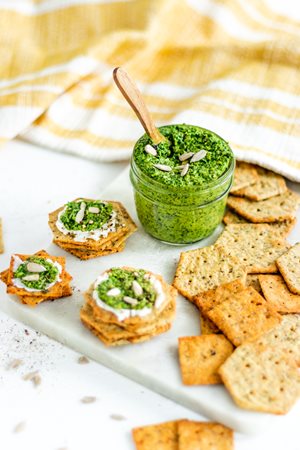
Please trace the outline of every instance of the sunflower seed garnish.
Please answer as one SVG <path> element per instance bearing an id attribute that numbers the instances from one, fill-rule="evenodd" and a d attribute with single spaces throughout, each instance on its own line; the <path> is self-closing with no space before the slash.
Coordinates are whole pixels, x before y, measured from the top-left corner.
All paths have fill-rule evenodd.
<path id="1" fill-rule="evenodd" d="M 145 151 L 149 154 L 153 156 L 157 156 L 157 152 L 156 149 L 149 144 L 148 143 L 145 147 Z"/>
<path id="2" fill-rule="evenodd" d="M 79 211 L 78 212 L 76 215 L 75 220 L 76 223 L 81 223 L 84 217 L 86 207 L 86 203 L 85 202 L 81 202 Z"/>
<path id="3" fill-rule="evenodd" d="M 204 158 L 205 158 L 205 157 L 207 153 L 207 151 L 203 150 L 201 150 L 194 154 L 195 155 L 191 158 L 190 163 L 191 163 L 199 161 Z"/>
<path id="4" fill-rule="evenodd" d="M 174 167 L 174 170 L 182 170 L 185 166 L 187 164 L 184 164 Z"/>
<path id="5" fill-rule="evenodd" d="M 109 296 L 113 297 L 116 296 L 120 295 L 121 292 L 119 288 L 114 288 L 110 289 L 109 291 L 107 291 L 106 295 Z"/>
<path id="6" fill-rule="evenodd" d="M 179 156 L 179 160 L 182 161 L 184 161 L 190 158 L 194 155 L 194 152 L 187 152 L 189 153 L 185 153 Z"/>
<path id="7" fill-rule="evenodd" d="M 22 278 L 22 280 L 27 281 L 38 281 L 39 279 L 39 274 L 37 273 L 35 274 L 27 275 Z"/>
<path id="8" fill-rule="evenodd" d="M 154 167 L 162 171 L 168 172 L 172 171 L 172 168 L 170 166 L 161 164 L 154 164 Z"/>
<path id="9" fill-rule="evenodd" d="M 135 295 L 138 296 L 142 295 L 143 293 L 143 289 L 139 283 L 135 280 L 133 280 L 132 285 L 132 289 Z"/>
<path id="10" fill-rule="evenodd" d="M 26 267 L 29 272 L 39 273 L 44 272 L 47 270 L 43 265 L 36 263 L 32 262 L 28 262 L 30 263 L 27 263 Z"/>
<path id="11" fill-rule="evenodd" d="M 189 164 L 188 164 L 184 165 L 184 166 L 180 174 L 182 177 L 186 175 L 189 169 Z"/>
<path id="12" fill-rule="evenodd" d="M 133 306 L 137 305 L 138 304 L 138 300 L 134 298 L 128 296 L 124 296 L 123 299 L 125 302 Z"/>
<path id="13" fill-rule="evenodd" d="M 100 211 L 98 207 L 94 207 L 92 206 L 88 208 L 88 212 L 96 214 L 98 214 Z"/>

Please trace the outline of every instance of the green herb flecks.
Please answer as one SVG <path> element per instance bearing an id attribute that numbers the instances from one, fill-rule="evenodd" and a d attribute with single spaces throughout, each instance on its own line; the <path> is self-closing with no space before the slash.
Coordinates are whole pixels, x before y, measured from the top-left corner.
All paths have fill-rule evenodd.
<path id="1" fill-rule="evenodd" d="M 112 214 L 113 208 L 112 204 L 108 203 L 104 203 L 100 201 L 87 201 L 83 200 L 81 201 L 74 201 L 67 203 L 64 213 L 60 217 L 61 221 L 67 230 L 76 231 L 90 231 L 94 230 L 99 229 L 108 222 Z M 86 205 L 84 216 L 80 223 L 76 223 L 76 217 L 80 209 L 80 206 L 83 201 Z M 95 207 L 99 209 L 99 212 L 95 213 L 93 212 L 89 212 L 89 207 Z"/>
<path id="2" fill-rule="evenodd" d="M 108 305 L 116 309 L 131 309 L 140 310 L 144 308 L 153 308 L 157 295 L 153 286 L 149 280 L 144 278 L 146 271 L 139 269 L 141 270 L 132 271 L 113 267 L 109 273 L 109 278 L 98 285 L 97 289 L 99 298 Z M 143 290 L 142 295 L 136 295 L 132 287 L 133 280 L 137 281 Z M 124 296 L 134 298 L 138 300 L 137 304 L 133 306 L 124 301 Z M 120 294 L 116 296 L 110 296 L 106 294 L 113 288 L 120 288 Z"/>
<path id="3" fill-rule="evenodd" d="M 46 290 L 48 285 L 56 280 L 57 276 L 59 272 L 56 266 L 51 263 L 47 261 L 43 258 L 32 256 L 22 263 L 14 273 L 12 277 L 20 279 L 25 286 L 29 288 L 43 291 Z M 31 281 L 23 280 L 23 278 L 29 275 L 33 274 L 27 270 L 27 263 L 32 262 L 42 265 L 46 270 L 39 273 L 39 279 L 35 281 Z"/>

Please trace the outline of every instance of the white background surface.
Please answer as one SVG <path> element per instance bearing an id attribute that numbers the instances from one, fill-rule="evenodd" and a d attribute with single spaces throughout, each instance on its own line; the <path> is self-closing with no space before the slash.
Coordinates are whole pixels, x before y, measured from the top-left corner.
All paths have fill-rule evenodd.
<path id="1" fill-rule="evenodd" d="M 79 355 L 44 336 L 39 335 L 29 328 L 26 334 L 24 325 L 18 323 L 1 313 L 0 322 L 0 448 L 4 450 L 84 450 L 134 450 L 130 434 L 131 427 L 182 418 L 200 420 L 204 419 L 188 410 L 93 362 L 80 366 L 77 361 Z M 5 255 L 0 255 L 0 270 L 6 268 L 12 252 L 33 252 L 50 244 L 51 236 L 45 216 L 58 205 L 78 196 L 96 197 L 124 167 L 126 163 L 99 164 L 33 147 L 23 143 L 13 142 L 0 151 L 0 215 L 4 222 Z M 236 435 L 236 450 L 300 450 L 300 401 L 290 414 L 279 418 L 274 428 L 257 437 Z M 34 387 L 30 381 L 24 381 L 21 376 L 33 370 L 39 370 L 42 380 L 41 386 Z M 22 248 L 14 248 L 14 233 L 24 233 L 24 243 Z M 20 358 L 24 363 L 19 369 L 7 370 L 8 363 L 15 358 Z M 85 405 L 79 401 L 85 396 L 96 396 L 96 402 Z M 14 428 L 20 422 L 26 423 L 22 432 L 14 433 Z M 30 228 L 29 211 L 34 211 L 34 229 Z M 112 414 L 124 415 L 124 420 L 113 420 Z"/>

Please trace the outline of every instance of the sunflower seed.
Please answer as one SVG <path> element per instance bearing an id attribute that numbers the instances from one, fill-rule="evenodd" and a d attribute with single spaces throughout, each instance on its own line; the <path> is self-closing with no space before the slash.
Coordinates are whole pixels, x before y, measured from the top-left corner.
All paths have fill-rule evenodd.
<path id="1" fill-rule="evenodd" d="M 162 171 L 168 172 L 172 171 L 172 168 L 169 166 L 161 164 L 154 164 L 154 167 Z"/>
<path id="2" fill-rule="evenodd" d="M 94 207 L 92 206 L 88 208 L 88 212 L 96 214 L 98 214 L 100 211 L 98 207 Z"/>
<path id="3" fill-rule="evenodd" d="M 15 359 L 13 360 L 8 364 L 7 368 L 8 370 L 11 369 L 16 369 L 22 365 L 23 363 L 23 361 L 19 359 Z"/>
<path id="4" fill-rule="evenodd" d="M 123 299 L 125 302 L 133 306 L 137 305 L 138 304 L 138 300 L 134 298 L 128 296 L 124 296 Z"/>
<path id="5" fill-rule="evenodd" d="M 126 420 L 126 417 L 120 414 L 112 414 L 111 413 L 110 418 L 117 421 L 121 421 Z"/>
<path id="6" fill-rule="evenodd" d="M 139 283 L 135 280 L 133 280 L 132 285 L 132 289 L 135 295 L 138 296 L 142 295 L 143 293 L 143 289 Z"/>
<path id="7" fill-rule="evenodd" d="M 89 220 L 89 224 L 93 224 L 95 222 L 93 220 Z"/>
<path id="8" fill-rule="evenodd" d="M 78 212 L 76 215 L 75 220 L 76 223 L 81 223 L 84 217 L 86 207 L 86 203 L 82 202 L 81 202 L 79 211 Z"/>
<path id="9" fill-rule="evenodd" d="M 182 170 L 185 166 L 185 164 L 184 164 L 182 165 L 181 165 L 174 167 L 174 170 Z"/>
<path id="10" fill-rule="evenodd" d="M 184 161 L 190 158 L 194 155 L 194 152 L 187 152 L 189 153 L 185 153 L 179 156 L 179 160 L 182 161 Z"/>
<path id="11" fill-rule="evenodd" d="M 85 356 L 80 356 L 78 359 L 78 364 L 88 364 L 90 362 L 88 358 Z"/>
<path id="12" fill-rule="evenodd" d="M 39 371 L 35 371 L 33 372 L 28 373 L 23 376 L 23 380 L 28 381 L 32 381 L 32 382 L 35 387 L 41 384 L 41 378 L 38 372 Z"/>
<path id="13" fill-rule="evenodd" d="M 86 396 L 84 397 L 80 400 L 81 402 L 82 403 L 87 404 L 92 403 L 96 401 L 96 397 L 90 396 Z"/>
<path id="14" fill-rule="evenodd" d="M 145 147 L 145 151 L 149 154 L 153 156 L 157 156 L 157 152 L 156 149 L 149 144 L 148 143 Z"/>
<path id="15" fill-rule="evenodd" d="M 107 291 L 106 295 L 109 296 L 113 297 L 116 296 L 120 295 L 121 292 L 119 288 L 114 288 L 110 289 L 109 291 Z"/>
<path id="16" fill-rule="evenodd" d="M 188 164 L 184 165 L 184 166 L 180 174 L 182 177 L 186 175 L 189 169 L 189 164 Z"/>
<path id="17" fill-rule="evenodd" d="M 196 153 L 195 153 L 193 157 L 191 158 L 190 163 L 196 162 L 201 160 L 206 157 L 207 151 L 203 150 L 201 150 Z"/>
<path id="18" fill-rule="evenodd" d="M 45 272 L 47 270 L 43 265 L 36 263 L 32 262 L 28 262 L 30 263 L 27 263 L 26 267 L 29 272 L 33 272 L 38 273 Z"/>
<path id="19" fill-rule="evenodd" d="M 38 281 L 39 279 L 39 274 L 37 273 L 38 274 L 33 274 L 24 276 L 22 279 L 22 280 L 27 281 Z"/>
<path id="20" fill-rule="evenodd" d="M 13 433 L 17 433 L 21 432 L 25 429 L 26 425 L 25 420 L 24 422 L 20 422 L 14 427 L 13 432 Z"/>

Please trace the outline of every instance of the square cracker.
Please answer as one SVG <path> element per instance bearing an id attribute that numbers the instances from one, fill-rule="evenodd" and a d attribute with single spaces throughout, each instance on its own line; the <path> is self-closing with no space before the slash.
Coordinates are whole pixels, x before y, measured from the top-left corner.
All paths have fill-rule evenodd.
<path id="1" fill-rule="evenodd" d="M 209 310 L 218 305 L 224 301 L 230 299 L 232 295 L 245 289 L 245 285 L 242 280 L 238 279 L 231 282 L 223 284 L 214 289 L 209 290 L 205 292 L 203 292 L 198 295 L 194 297 L 194 302 L 205 315 L 206 315 Z"/>
<path id="2" fill-rule="evenodd" d="M 268 170 L 264 169 L 260 167 L 257 167 L 258 179 L 253 185 L 245 187 L 242 189 L 234 191 L 233 195 L 242 197 L 246 197 L 251 200 L 258 201 L 264 200 L 278 195 L 282 194 L 287 191 L 287 187 L 284 178 L 280 175 Z"/>
<path id="3" fill-rule="evenodd" d="M 225 225 L 233 224 L 248 223 L 250 222 L 244 218 L 233 211 L 229 209 L 227 209 L 223 218 L 223 221 Z"/>
<path id="4" fill-rule="evenodd" d="M 231 196 L 229 196 L 227 202 L 228 206 L 240 215 L 250 221 L 255 223 L 284 221 L 293 219 L 300 203 L 300 196 L 293 191 L 287 190 L 285 193 L 265 200 L 255 202 L 248 199 Z"/>
<path id="5" fill-rule="evenodd" d="M 260 275 L 259 280 L 264 296 L 268 302 L 277 312 L 282 313 L 300 313 L 300 295 L 291 293 L 283 279 L 280 275 Z"/>
<path id="6" fill-rule="evenodd" d="M 235 192 L 235 191 L 251 185 L 252 185 L 257 182 L 258 178 L 258 174 L 256 168 L 256 167 L 251 164 L 243 162 L 237 162 L 234 174 L 234 179 L 233 184 L 231 190 L 231 192 Z"/>
<path id="7" fill-rule="evenodd" d="M 194 296 L 202 292 L 215 288 L 219 285 L 236 279 L 240 279 L 245 283 L 246 275 L 246 269 L 241 263 L 239 259 L 231 255 L 222 245 L 213 245 L 211 246 L 197 249 L 181 253 L 179 262 L 176 271 L 173 284 L 183 296 L 193 301 Z"/>
<path id="8" fill-rule="evenodd" d="M 179 450 L 234 450 L 234 438 L 232 430 L 218 423 L 206 422 L 198 422 L 186 420 L 181 420 L 178 424 Z"/>
<path id="9" fill-rule="evenodd" d="M 132 430 L 133 439 L 137 450 L 178 450 L 178 421 L 171 421 L 163 423 L 136 428 Z"/>
<path id="10" fill-rule="evenodd" d="M 297 243 L 285 253 L 276 260 L 276 263 L 278 267 L 280 272 L 284 279 L 290 291 L 295 294 L 300 294 L 300 243 Z"/>
<path id="11" fill-rule="evenodd" d="M 210 319 L 206 317 L 204 313 L 201 313 L 200 318 L 200 325 L 201 335 L 218 334 L 222 334 L 222 333 L 218 328 Z"/>
<path id="12" fill-rule="evenodd" d="M 259 278 L 259 274 L 248 274 L 246 280 L 246 286 L 250 287 L 250 286 L 254 288 L 259 294 L 263 295 L 263 292 L 260 283 Z"/>
<path id="13" fill-rule="evenodd" d="M 196 385 L 219 384 L 221 381 L 218 371 L 220 367 L 231 354 L 233 351 L 233 346 L 223 335 L 211 334 L 210 335 L 192 336 L 179 338 L 179 358 L 182 378 L 184 385 Z"/>
<path id="14" fill-rule="evenodd" d="M 282 318 L 254 288 L 248 287 L 241 291 L 233 293 L 231 297 L 211 309 L 207 313 L 208 317 L 210 318 L 235 346 L 239 346 L 245 342 L 252 341 L 276 326 L 281 322 Z"/>
<path id="15" fill-rule="evenodd" d="M 277 273 L 276 259 L 284 253 L 290 246 L 287 242 L 281 239 L 279 234 L 268 224 L 249 224 L 232 224 L 227 226 L 216 242 L 216 244 L 222 245 L 230 255 L 240 259 L 240 263 L 246 266 L 247 273 Z"/>
<path id="16" fill-rule="evenodd" d="M 4 251 L 3 233 L 2 223 L 2 219 L 0 217 L 0 253 L 1 255 Z"/>
<path id="17" fill-rule="evenodd" d="M 288 412 L 295 402 L 300 393 L 300 374 L 296 365 L 292 360 L 286 359 L 281 350 L 268 346 L 252 343 L 239 346 L 222 366 L 219 371 L 225 386 L 228 390 L 236 404 L 242 408 L 249 410 L 277 414 L 284 414 Z"/>

